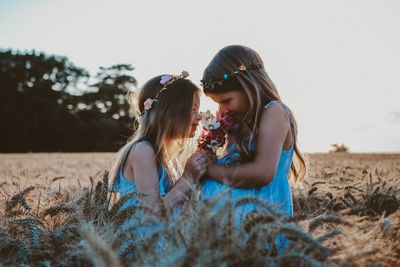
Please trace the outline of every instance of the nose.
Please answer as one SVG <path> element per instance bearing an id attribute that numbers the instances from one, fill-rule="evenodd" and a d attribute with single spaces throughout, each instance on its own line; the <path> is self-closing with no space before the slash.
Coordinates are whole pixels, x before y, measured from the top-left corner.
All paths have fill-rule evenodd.
<path id="1" fill-rule="evenodd" d="M 196 120 L 197 121 L 201 121 L 202 119 L 202 117 L 200 113 L 197 113 Z"/>
<path id="2" fill-rule="evenodd" d="M 219 109 L 220 107 L 220 112 L 221 110 L 223 114 L 228 114 L 229 113 L 229 109 L 221 105 L 220 105 Z"/>

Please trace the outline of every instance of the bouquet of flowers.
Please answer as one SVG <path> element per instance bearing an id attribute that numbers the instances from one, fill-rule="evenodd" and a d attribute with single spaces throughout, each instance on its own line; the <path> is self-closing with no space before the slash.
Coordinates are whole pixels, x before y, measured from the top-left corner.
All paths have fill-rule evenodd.
<path id="1" fill-rule="evenodd" d="M 230 117 L 226 115 L 219 111 L 214 116 L 209 110 L 206 112 L 201 112 L 203 129 L 202 130 L 201 136 L 198 141 L 198 148 L 204 150 L 208 152 L 210 156 L 215 159 L 216 154 L 219 148 L 223 147 L 226 141 L 226 134 L 230 132 L 234 128 L 238 127 L 238 124 L 235 124 Z"/>

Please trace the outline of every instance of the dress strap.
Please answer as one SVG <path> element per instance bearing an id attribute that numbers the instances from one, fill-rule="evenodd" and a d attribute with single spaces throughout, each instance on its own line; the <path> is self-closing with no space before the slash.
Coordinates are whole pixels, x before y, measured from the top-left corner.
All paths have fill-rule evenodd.
<path id="1" fill-rule="evenodd" d="M 271 105 L 274 103 L 280 103 L 280 101 L 278 100 L 273 100 L 271 101 L 264 106 L 264 109 L 266 109 Z"/>

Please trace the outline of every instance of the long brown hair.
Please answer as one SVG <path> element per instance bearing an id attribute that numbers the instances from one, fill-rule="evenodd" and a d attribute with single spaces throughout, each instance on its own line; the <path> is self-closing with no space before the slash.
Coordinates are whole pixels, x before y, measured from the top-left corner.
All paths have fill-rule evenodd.
<path id="1" fill-rule="evenodd" d="M 258 66 L 250 70 L 240 72 L 240 75 L 231 75 L 231 77 L 217 86 L 213 87 L 204 86 L 204 93 L 223 93 L 234 90 L 242 90 L 247 95 L 250 106 L 242 121 L 242 127 L 237 131 L 232 134 L 237 144 L 237 148 L 243 161 L 253 161 L 255 156 L 254 151 L 251 146 L 255 140 L 262 111 L 264 105 L 274 100 L 281 100 L 276 87 L 268 75 L 264 67 L 264 63 L 258 53 L 252 49 L 241 45 L 231 45 L 220 50 L 214 57 L 206 68 L 203 74 L 203 84 L 211 84 L 215 81 L 221 81 L 225 74 L 230 74 L 241 66 Z M 297 145 L 297 124 L 292 111 L 288 108 L 289 115 L 292 126 L 294 130 L 294 149 L 295 153 L 291 167 L 291 173 L 294 177 L 295 181 L 303 179 L 306 173 L 306 164 L 304 158 Z"/>
<path id="2" fill-rule="evenodd" d="M 182 163 L 192 151 L 189 148 L 194 148 L 194 144 L 188 146 L 190 130 L 191 113 L 193 102 L 193 98 L 195 94 L 200 94 L 200 90 L 194 83 L 187 79 L 179 79 L 175 81 L 159 94 L 157 102 L 154 102 L 150 110 L 145 110 L 144 103 L 147 99 L 155 98 L 163 87 L 160 82 L 162 74 L 151 79 L 142 86 L 138 94 L 132 93 L 128 94 L 129 103 L 133 106 L 137 114 L 140 114 L 137 119 L 138 123 L 134 133 L 128 141 L 126 145 L 120 149 L 117 159 L 111 171 L 111 177 L 116 178 L 124 160 L 133 146 L 140 141 L 145 140 L 151 143 L 155 151 L 158 164 L 165 168 L 169 178 L 174 182 L 179 177 L 182 167 Z M 181 150 L 184 146 L 185 150 Z"/>

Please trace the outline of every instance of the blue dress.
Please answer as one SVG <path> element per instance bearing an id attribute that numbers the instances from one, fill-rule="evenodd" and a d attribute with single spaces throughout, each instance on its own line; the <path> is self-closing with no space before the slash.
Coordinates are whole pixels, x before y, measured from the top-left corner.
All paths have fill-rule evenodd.
<path id="1" fill-rule="evenodd" d="M 119 174 L 117 178 L 114 183 L 114 191 L 119 192 L 120 196 L 121 197 L 122 197 L 132 192 L 136 192 L 136 186 L 134 182 L 125 178 L 124 174 L 123 173 L 123 167 L 120 168 Z M 159 193 L 161 197 L 165 196 L 171 188 L 172 184 L 169 179 L 167 174 L 163 166 L 160 166 L 158 170 L 159 184 Z M 137 200 L 136 198 L 132 198 L 126 202 L 123 207 L 124 208 L 128 207 L 129 206 L 136 205 L 138 201 Z M 120 166 L 125 166 L 126 158 L 123 165 Z"/>
<path id="2" fill-rule="evenodd" d="M 162 227 L 162 224 L 153 225 L 155 224 L 144 226 L 141 224 L 143 217 L 141 212 L 139 209 L 131 219 L 125 221 L 122 225 L 119 230 L 123 232 L 127 230 L 135 233 L 137 240 L 127 240 L 123 243 L 119 249 L 121 253 L 130 245 L 134 244 L 134 243 L 150 236 Z M 121 198 L 128 194 L 137 191 L 136 185 L 133 181 L 129 180 L 125 177 L 123 173 L 123 169 L 127 160 L 129 152 L 123 162 L 120 169 L 119 174 L 114 183 L 113 187 L 113 191 L 118 192 Z M 164 167 L 161 165 L 158 170 L 159 186 L 159 193 L 161 197 L 165 196 L 172 187 L 172 183 L 169 179 Z M 131 206 L 134 206 L 138 204 L 138 198 L 132 197 L 121 207 L 120 211 L 121 211 Z M 164 240 L 159 240 L 159 247 L 163 247 L 166 245 Z M 148 142 L 147 140 L 142 142 Z"/>
<path id="3" fill-rule="evenodd" d="M 293 205 L 292 194 L 288 179 L 288 175 L 290 171 L 294 149 L 294 134 L 292 124 L 291 126 L 292 134 L 292 142 L 290 148 L 286 150 L 282 150 L 280 157 L 278 166 L 275 175 L 270 183 L 260 188 L 249 189 L 245 189 L 229 186 L 212 179 L 205 179 L 203 183 L 200 196 L 201 200 L 210 199 L 216 196 L 222 192 L 227 192 L 226 196 L 222 198 L 220 202 L 215 207 L 216 211 L 221 205 L 229 197 L 233 205 L 242 198 L 247 197 L 257 197 L 267 202 L 276 207 L 276 210 L 287 216 L 291 216 L 293 213 Z M 239 207 L 234 212 L 235 227 L 240 227 L 243 220 L 249 212 L 258 210 L 254 204 L 248 204 Z M 217 163 L 221 165 L 240 164 L 240 156 L 233 144 L 228 150 L 230 152 L 218 160 Z M 264 106 L 264 110 L 273 104 L 278 104 L 281 102 L 274 100 Z M 284 106 L 285 110 L 288 112 L 287 106 Z"/>

